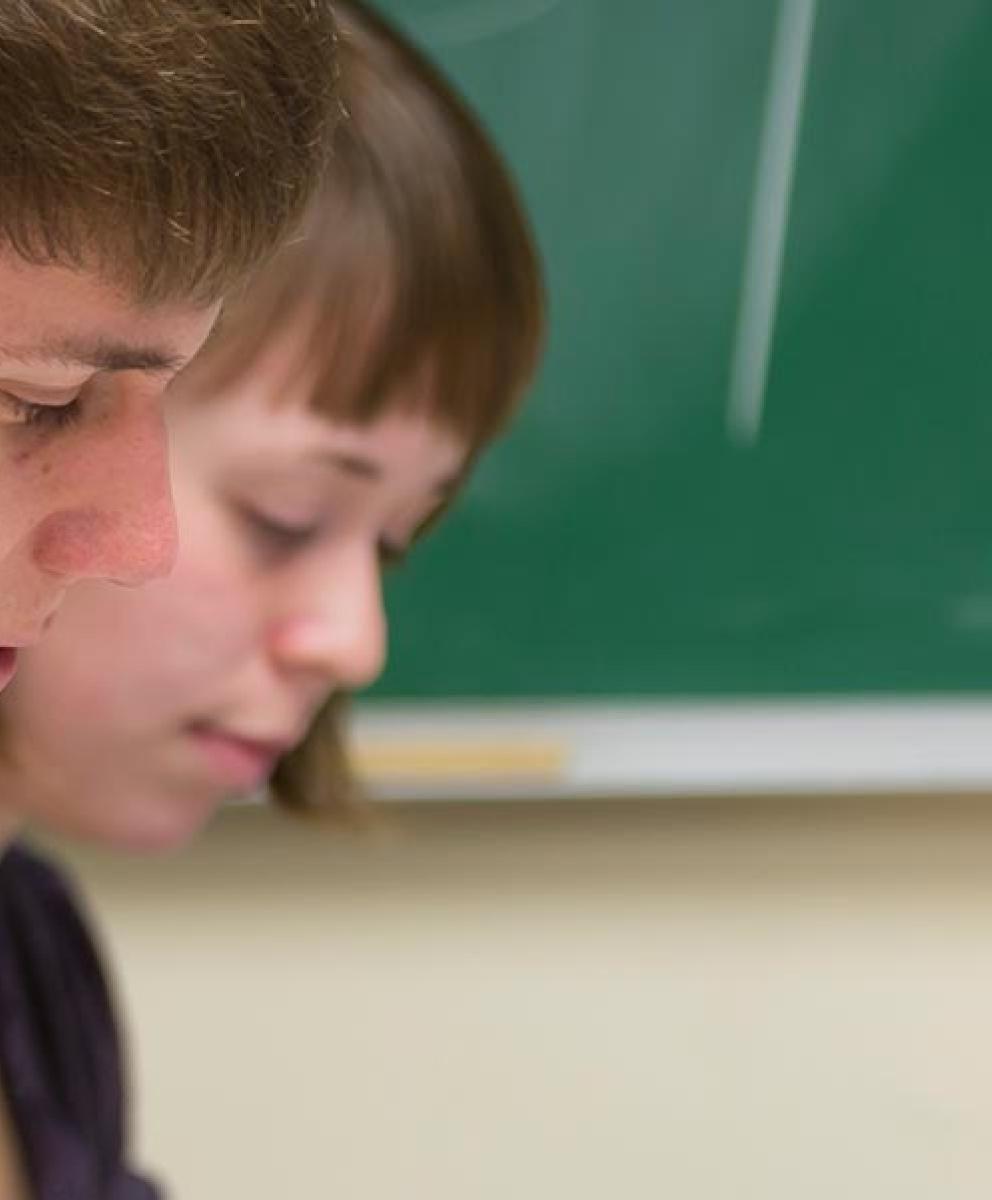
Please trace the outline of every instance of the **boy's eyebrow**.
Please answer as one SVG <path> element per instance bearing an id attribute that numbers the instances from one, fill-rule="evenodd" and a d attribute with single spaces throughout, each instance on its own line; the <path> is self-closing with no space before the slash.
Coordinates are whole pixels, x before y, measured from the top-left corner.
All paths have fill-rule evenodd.
<path id="1" fill-rule="evenodd" d="M 158 373 L 176 373 L 186 364 L 187 358 L 169 346 L 138 344 L 100 338 L 91 340 L 68 338 L 62 338 L 29 348 L 5 347 L 0 350 L 0 355 L 24 364 L 51 364 L 68 367 L 83 366 L 108 372 L 139 371 Z"/>

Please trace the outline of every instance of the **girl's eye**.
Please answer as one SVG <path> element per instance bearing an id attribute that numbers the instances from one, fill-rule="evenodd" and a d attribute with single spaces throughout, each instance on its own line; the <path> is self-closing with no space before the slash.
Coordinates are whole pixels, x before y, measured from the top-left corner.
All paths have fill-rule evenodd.
<path id="1" fill-rule="evenodd" d="M 269 550 L 291 550 L 303 547 L 317 536 L 320 531 L 319 524 L 295 524 L 277 519 L 255 509 L 246 508 L 242 510 L 243 517 L 254 536 Z"/>
<path id="2" fill-rule="evenodd" d="M 290 553 L 305 548 L 322 534 L 323 526 L 319 523 L 295 523 L 283 520 L 251 507 L 242 505 L 239 511 L 252 536 L 262 549 L 270 553 Z M 383 538 L 378 542 L 377 553 L 380 564 L 384 569 L 402 565 L 408 553 L 408 547 Z"/>
<path id="3" fill-rule="evenodd" d="M 80 418 L 82 410 L 79 395 L 66 404 L 56 405 L 40 404 L 27 401 L 9 392 L 0 391 L 0 424 L 12 426 L 43 428 L 53 430 L 63 429 L 73 424 Z"/>

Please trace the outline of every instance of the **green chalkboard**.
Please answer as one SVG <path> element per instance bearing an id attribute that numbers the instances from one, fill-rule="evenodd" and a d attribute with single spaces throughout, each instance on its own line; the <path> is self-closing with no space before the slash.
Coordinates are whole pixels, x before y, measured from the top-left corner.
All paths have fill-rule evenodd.
<path id="1" fill-rule="evenodd" d="M 377 697 L 635 697 L 971 691 L 992 686 L 992 271 L 992 7 L 982 0 L 819 0 L 812 23 L 760 430 L 751 442 L 735 437 L 727 422 L 732 370 L 775 57 L 790 0 L 393 0 L 385 9 L 442 62 L 484 117 L 520 178 L 546 260 L 553 317 L 549 354 L 525 416 L 484 464 L 461 507 L 389 586 L 394 652 Z"/>

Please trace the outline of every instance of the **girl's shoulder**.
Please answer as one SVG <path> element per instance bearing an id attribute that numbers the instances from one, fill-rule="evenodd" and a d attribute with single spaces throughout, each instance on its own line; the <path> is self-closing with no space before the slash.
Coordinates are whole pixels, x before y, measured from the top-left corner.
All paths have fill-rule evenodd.
<path id="1" fill-rule="evenodd" d="M 115 1008 L 99 949 L 69 874 L 38 852 L 16 842 L 0 857 L 0 1075 L 35 1193 L 42 1200 L 57 1196 L 75 1200 L 112 1196 L 116 1200 L 152 1200 L 154 1189 L 124 1169 L 125 1101 L 123 1058 Z"/>

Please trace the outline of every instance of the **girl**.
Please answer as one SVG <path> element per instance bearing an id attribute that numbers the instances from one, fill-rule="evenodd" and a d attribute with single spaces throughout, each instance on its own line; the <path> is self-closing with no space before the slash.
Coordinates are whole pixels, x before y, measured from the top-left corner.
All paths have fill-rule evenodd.
<path id="1" fill-rule="evenodd" d="M 172 390 L 168 409 L 181 549 L 173 577 L 135 592 L 100 584 L 79 585 L 42 645 L 28 653 L 0 708 L 6 759 L 0 770 L 0 816 L 124 847 L 172 847 L 192 835 L 226 796 L 254 789 L 274 774 L 275 793 L 294 806 L 333 802 L 339 765 L 333 707 L 342 694 L 375 678 L 386 654 L 380 575 L 448 505 L 482 449 L 505 424 L 534 368 L 542 335 L 542 292 L 536 255 L 512 185 L 477 123 L 429 64 L 377 17 L 355 3 L 338 6 L 346 116 L 338 136 L 331 173 L 302 239 L 282 253 L 227 312 L 212 343 Z M 120 1065 L 111 1011 L 92 949 L 65 886 L 49 866 L 13 846 L 0 864 L 0 976 L 17 984 L 0 1003 L 14 1012 L 20 1032 L 16 1046 L 0 1034 L 0 1066 L 8 1086 L 28 1177 L 38 1196 L 54 1188 L 45 1173 L 52 1138 L 70 1141 L 95 1180 L 121 1176 Z"/>

